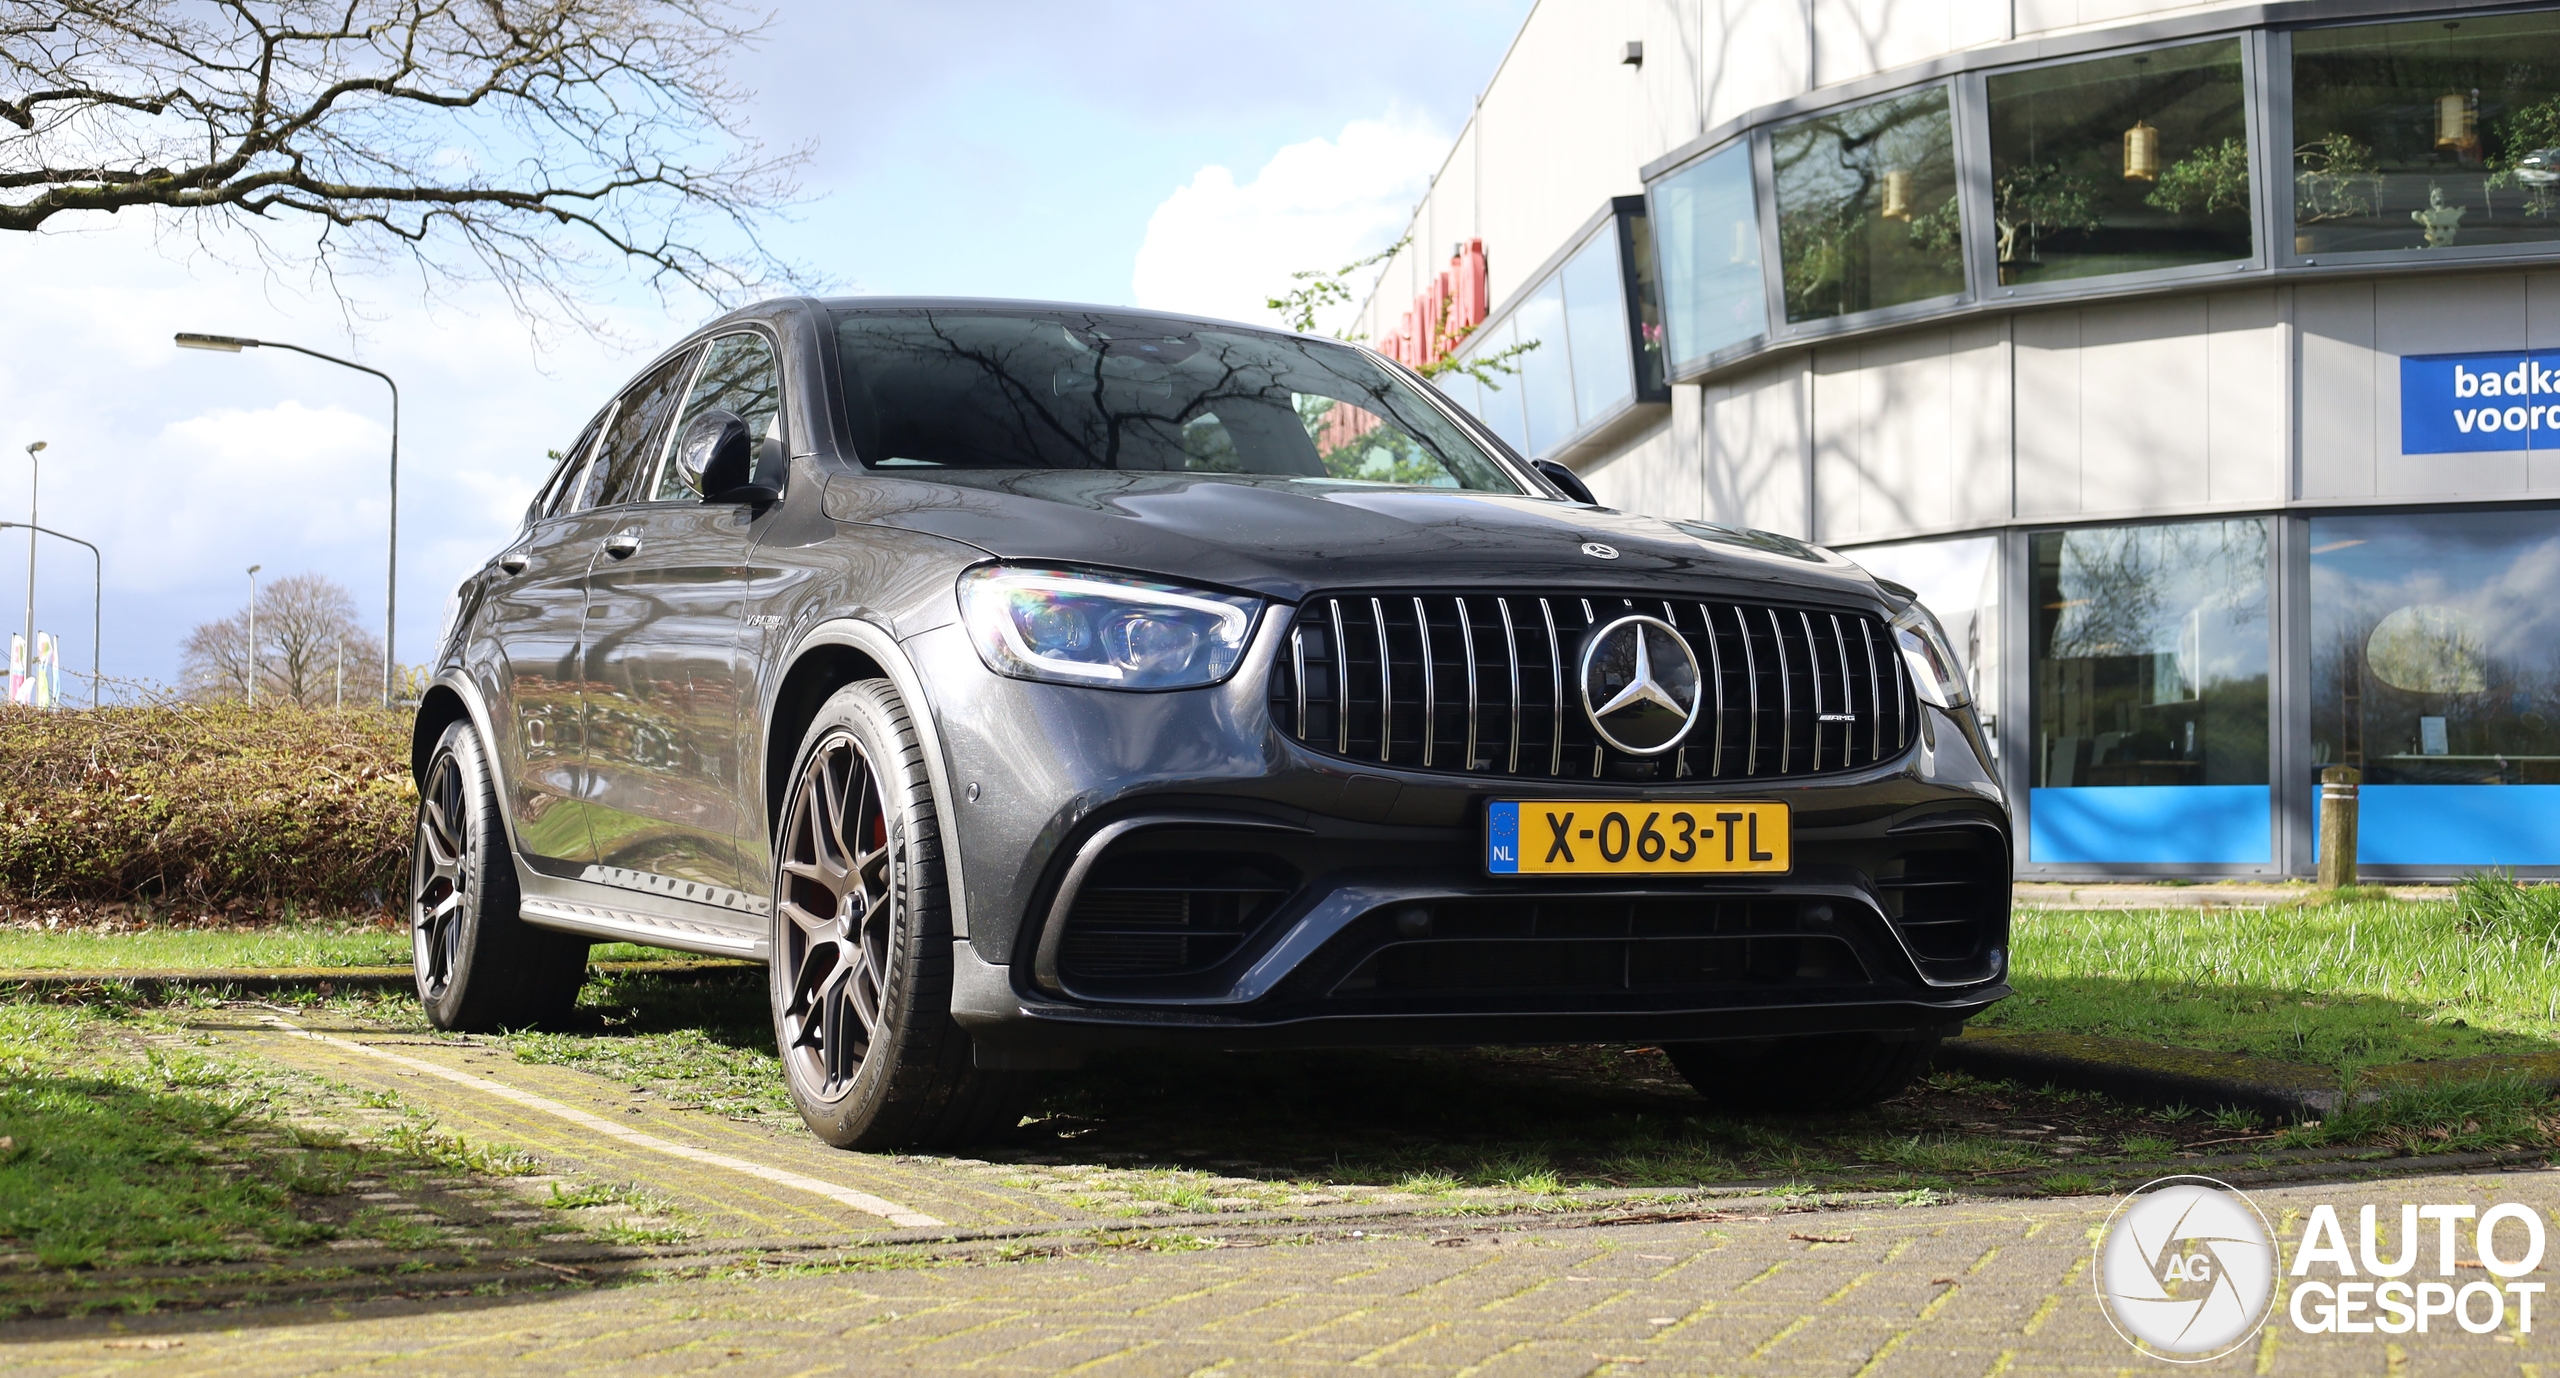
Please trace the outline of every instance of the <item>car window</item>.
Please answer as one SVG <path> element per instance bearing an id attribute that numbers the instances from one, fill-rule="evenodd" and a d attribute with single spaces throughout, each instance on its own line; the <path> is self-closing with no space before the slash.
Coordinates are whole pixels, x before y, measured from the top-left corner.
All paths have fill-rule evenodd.
<path id="1" fill-rule="evenodd" d="M 671 357 L 645 373 L 620 396 L 590 462 L 578 508 L 617 505 L 639 500 L 655 477 L 656 462 L 665 445 L 672 412 L 699 352 L 696 348 Z"/>
<path id="2" fill-rule="evenodd" d="M 842 410 L 858 457 L 878 470 L 1086 468 L 1224 473 L 1519 493 L 1522 485 L 1416 389 L 1359 350 L 1322 341 L 1162 319 L 1077 311 L 892 308 L 846 311 L 837 316 Z"/>
<path id="3" fill-rule="evenodd" d="M 566 450 L 536 501 L 536 515 L 548 518 L 574 509 L 574 499 L 583 490 L 587 465 L 591 459 L 596 440 L 610 415 L 610 408 L 590 421 Z"/>
<path id="4" fill-rule="evenodd" d="M 743 332 L 719 337 L 710 343 L 702 365 L 670 434 L 679 440 L 694 418 L 714 408 L 730 411 L 746 422 L 750 435 L 759 439 L 781 439 L 781 381 L 771 342 L 758 332 Z M 694 499 L 693 476 L 682 471 L 671 444 L 661 464 L 654 497 L 662 501 Z"/>

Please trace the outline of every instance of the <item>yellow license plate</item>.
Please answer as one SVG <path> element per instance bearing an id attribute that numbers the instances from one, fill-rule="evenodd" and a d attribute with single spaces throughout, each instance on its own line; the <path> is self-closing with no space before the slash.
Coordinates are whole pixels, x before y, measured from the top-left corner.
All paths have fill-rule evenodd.
<path id="1" fill-rule="evenodd" d="M 1787 873 L 1791 868 L 1790 813 L 1785 803 L 1732 801 L 1641 803 L 1569 801 L 1495 801 L 1488 807 L 1485 862 L 1489 873 L 1499 875 L 1562 874 L 1585 875 L 1659 874 L 1698 875 Z"/>

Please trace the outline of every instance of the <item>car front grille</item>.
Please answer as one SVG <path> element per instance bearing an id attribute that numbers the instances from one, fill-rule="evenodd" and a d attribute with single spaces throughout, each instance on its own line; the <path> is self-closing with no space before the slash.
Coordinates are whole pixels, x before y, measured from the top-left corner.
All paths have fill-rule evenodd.
<path id="1" fill-rule="evenodd" d="M 1900 657 L 1884 623 L 1861 613 L 1629 595 L 1559 596 L 1378 592 L 1312 596 L 1303 603 L 1269 687 L 1272 721 L 1306 747 L 1333 756 L 1394 767 L 1547 779 L 1773 779 L 1852 769 L 1899 756 L 1913 740 L 1915 709 Z M 1680 632 L 1698 662 L 1703 682 L 1699 717 L 1677 749 L 1650 757 L 1621 752 L 1600 741 L 1578 698 L 1579 655 L 1588 633 L 1634 612 L 1660 617 Z"/>

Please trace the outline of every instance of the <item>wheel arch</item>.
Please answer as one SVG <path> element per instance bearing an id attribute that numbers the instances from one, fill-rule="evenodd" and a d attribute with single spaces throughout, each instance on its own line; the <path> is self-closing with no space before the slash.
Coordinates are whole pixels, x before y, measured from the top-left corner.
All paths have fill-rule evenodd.
<path id="1" fill-rule="evenodd" d="M 777 684 L 764 719 L 762 804 L 769 844 L 779 828 L 797 752 L 820 706 L 839 689 L 869 679 L 886 679 L 906 704 L 921 743 L 945 838 L 941 862 L 948 886 L 953 938 L 968 937 L 967 889 L 959 847 L 950 835 L 956 823 L 955 802 L 938 727 L 919 674 L 896 639 L 877 623 L 842 617 L 813 627 L 796 645 Z"/>
<path id="2" fill-rule="evenodd" d="M 510 804 L 511 794 L 492 721 L 476 686 L 458 670 L 439 675 L 422 695 L 413 725 L 410 767 L 414 786 L 423 791 L 426 771 L 440 737 L 454 722 L 470 722 L 477 734 L 499 798 L 498 819 L 508 844 L 511 864 L 522 865 Z"/>

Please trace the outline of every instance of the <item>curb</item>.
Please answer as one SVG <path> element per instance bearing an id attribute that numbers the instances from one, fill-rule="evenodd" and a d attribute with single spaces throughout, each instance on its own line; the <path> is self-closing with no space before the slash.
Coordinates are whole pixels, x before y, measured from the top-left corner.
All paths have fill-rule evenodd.
<path id="1" fill-rule="evenodd" d="M 141 994 L 156 995 L 179 989 L 226 988 L 246 995 L 310 990 L 325 996 L 340 990 L 409 989 L 415 977 L 409 966 L 175 970 L 167 969 L 0 970 L 0 991 L 22 993 L 97 989 L 112 986 L 128 987 Z M 734 961 L 657 961 L 633 960 L 590 963 L 590 974 L 651 975 L 678 981 L 704 981 L 761 968 L 763 964 Z"/>
<path id="2" fill-rule="evenodd" d="M 2335 1069 L 2240 1055 L 2095 1036 L 2055 1033 L 2013 1033 L 1968 1028 L 1962 1036 L 1939 1046 L 1933 1066 L 1985 1078 L 2098 1093 L 2123 1102 L 2158 1107 L 2185 1106 L 2201 1110 L 2245 1110 L 2276 1121 L 2320 1120 L 2346 1106 L 2374 1101 L 2393 1091 L 2518 1076 L 2551 1091 L 2560 1091 L 2560 1053 L 2497 1055 L 2362 1068 L 2353 1084 L 2343 1084 Z"/>

